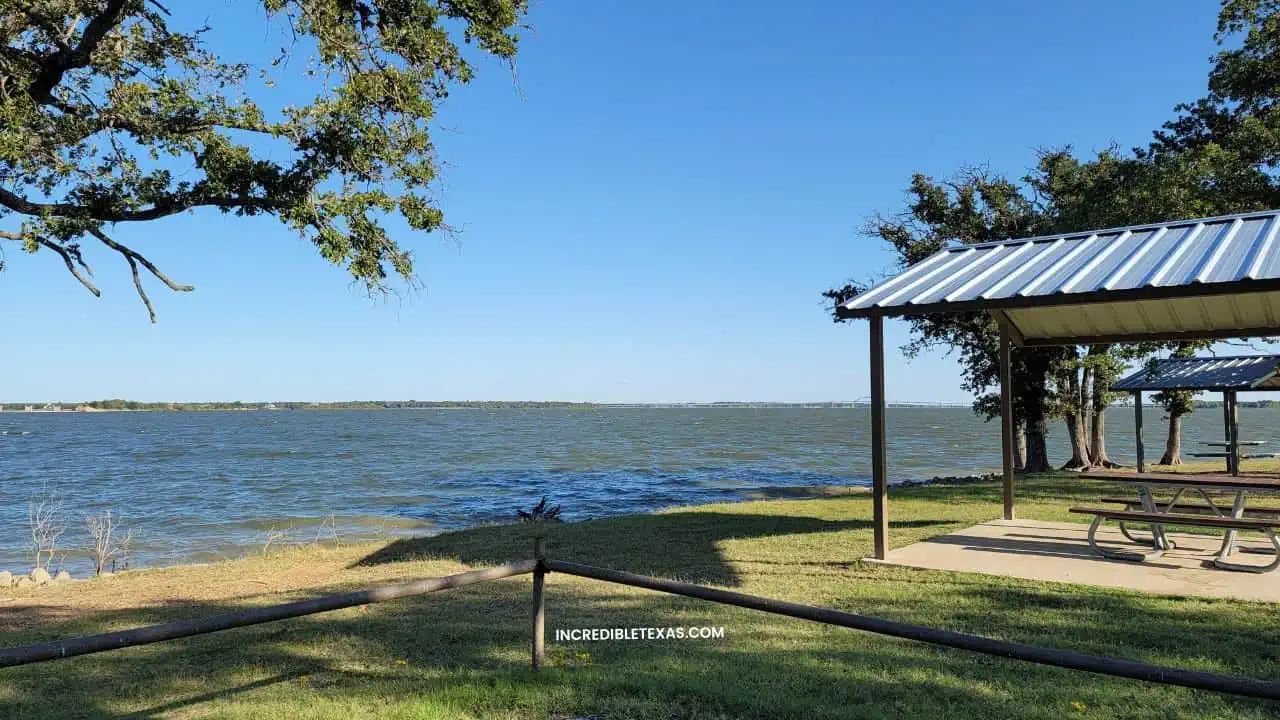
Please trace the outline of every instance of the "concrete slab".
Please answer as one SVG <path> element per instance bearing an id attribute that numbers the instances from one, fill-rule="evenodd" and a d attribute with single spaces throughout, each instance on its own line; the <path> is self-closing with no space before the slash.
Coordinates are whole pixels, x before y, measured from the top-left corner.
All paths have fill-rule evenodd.
<path id="1" fill-rule="evenodd" d="M 891 551 L 885 564 L 1119 588 L 1151 593 L 1275 602 L 1280 602 L 1280 571 L 1259 574 L 1220 570 L 1210 563 L 1222 540 L 1211 536 L 1170 533 L 1178 547 L 1154 561 L 1138 563 L 1105 559 L 1093 553 L 1087 545 L 1088 525 L 1030 520 L 996 520 Z M 1098 533 L 1099 543 L 1107 547 L 1141 549 L 1123 537 L 1118 530 L 1103 528 Z M 1271 559 L 1263 554 L 1241 553 L 1232 556 L 1233 561 L 1262 565 Z M 1238 544 L 1248 548 L 1269 549 L 1269 543 L 1245 535 Z"/>

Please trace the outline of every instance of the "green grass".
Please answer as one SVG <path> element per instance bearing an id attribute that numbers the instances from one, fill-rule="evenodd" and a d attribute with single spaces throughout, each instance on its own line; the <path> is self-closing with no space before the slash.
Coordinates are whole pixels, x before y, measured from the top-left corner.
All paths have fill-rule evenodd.
<path id="1" fill-rule="evenodd" d="M 1153 472 L 1194 473 L 1216 473 L 1221 474 L 1226 472 L 1224 459 L 1210 460 L 1191 459 L 1189 455 L 1187 460 L 1181 465 L 1149 465 L 1148 469 Z M 1245 473 L 1272 473 L 1280 472 L 1280 458 L 1257 458 L 1241 460 L 1241 470 Z M 1258 448 L 1264 452 L 1267 448 Z"/>
<path id="2" fill-rule="evenodd" d="M 1280 705 L 1020 663 L 553 574 L 548 579 L 548 635 L 558 628 L 699 625 L 725 626 L 724 640 L 549 644 L 550 667 L 536 675 L 528 669 L 530 578 L 522 577 L 416 599 L 0 672 L 0 717 L 457 718 L 1063 718 L 1260 718 L 1280 716 Z M 297 550 L 205 568 L 182 568 L 35 592 L 8 604 L 22 621 L 7 623 L 0 643 L 10 645 L 210 613 L 392 579 L 435 575 L 529 556 L 535 531 L 547 533 L 548 553 L 559 558 L 728 587 L 739 591 L 1024 642 L 1209 671 L 1280 680 L 1280 611 L 1276 605 L 1134 594 L 1111 590 L 863 564 L 871 546 L 870 503 L 865 493 L 677 509 L 658 514 L 552 526 L 499 526 L 374 546 Z M 891 541 L 896 547 L 999 515 L 999 487 L 985 483 L 902 489 L 891 494 Z M 1069 521 L 1065 508 L 1118 490 L 1062 475 L 1020 482 L 1019 516 Z M 283 586 L 302 563 L 324 578 L 284 593 L 218 590 L 258 582 Z"/>

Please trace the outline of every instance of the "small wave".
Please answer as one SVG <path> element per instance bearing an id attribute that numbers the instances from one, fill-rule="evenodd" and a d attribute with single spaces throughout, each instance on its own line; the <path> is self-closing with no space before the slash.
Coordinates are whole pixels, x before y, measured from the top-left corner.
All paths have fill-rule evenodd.
<path id="1" fill-rule="evenodd" d="M 758 451 L 734 450 L 726 450 L 712 449 L 704 452 L 705 456 L 713 458 L 721 458 L 737 460 L 763 460 L 767 458 L 766 454 Z"/>
<path id="2" fill-rule="evenodd" d="M 187 450 L 179 448 L 162 448 L 133 454 L 136 461 L 153 460 L 170 460 L 180 458 L 187 455 Z"/>
<path id="3" fill-rule="evenodd" d="M 236 459 L 274 459 L 297 458 L 309 458 L 316 457 L 318 453 L 311 451 L 275 450 L 249 450 L 234 454 Z"/>
<path id="4" fill-rule="evenodd" d="M 15 430 L 7 430 L 0 434 L 8 436 L 28 436 L 33 434 L 33 431 Z"/>

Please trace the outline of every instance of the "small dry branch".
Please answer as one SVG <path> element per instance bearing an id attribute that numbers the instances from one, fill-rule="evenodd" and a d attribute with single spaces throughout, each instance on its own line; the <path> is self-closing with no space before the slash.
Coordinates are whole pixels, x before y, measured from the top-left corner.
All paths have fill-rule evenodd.
<path id="1" fill-rule="evenodd" d="M 56 556 L 58 540 L 67 528 L 62 520 L 63 499 L 56 491 L 44 489 L 29 504 L 28 518 L 31 535 L 31 545 L 34 567 L 47 569 L 52 566 Z"/>
<path id="2" fill-rule="evenodd" d="M 91 540 L 90 550 L 95 564 L 95 575 L 101 575 L 109 562 L 114 570 L 118 560 L 124 560 L 128 557 L 134 537 L 132 528 L 120 536 L 120 523 L 122 516 L 113 514 L 112 510 L 108 509 L 97 515 L 86 515 L 84 520 Z"/>

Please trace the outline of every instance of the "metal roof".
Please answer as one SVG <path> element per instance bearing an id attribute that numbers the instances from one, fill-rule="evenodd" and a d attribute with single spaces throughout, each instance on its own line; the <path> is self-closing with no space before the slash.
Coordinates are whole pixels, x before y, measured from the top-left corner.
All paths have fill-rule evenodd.
<path id="1" fill-rule="evenodd" d="M 1016 341 L 1027 345 L 1130 341 L 1159 337 L 1234 337 L 1280 333 L 1280 212 L 1275 210 L 946 248 L 874 286 L 837 309 L 841 317 L 868 317 L 872 315 L 913 315 L 981 310 L 995 311 L 1010 324 Z"/>
<path id="2" fill-rule="evenodd" d="M 1154 390 L 1208 390 L 1225 391 L 1280 390 L 1280 355 L 1255 355 L 1249 356 L 1210 358 L 1171 358 L 1157 361 L 1152 367 L 1145 367 L 1125 377 L 1112 386 L 1112 390 L 1123 391 Z"/>

